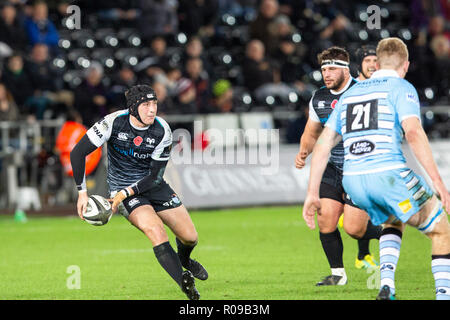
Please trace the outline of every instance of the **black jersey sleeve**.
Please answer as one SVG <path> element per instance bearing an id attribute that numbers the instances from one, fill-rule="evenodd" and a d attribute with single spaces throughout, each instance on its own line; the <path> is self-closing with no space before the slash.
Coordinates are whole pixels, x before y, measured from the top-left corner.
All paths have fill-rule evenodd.
<path id="1" fill-rule="evenodd" d="M 86 156 L 92 152 L 97 149 L 97 146 L 92 143 L 86 133 L 79 142 L 75 146 L 72 150 L 70 154 L 70 158 L 73 172 L 73 176 L 78 190 L 86 190 L 85 173 L 85 162 Z"/>
<path id="2" fill-rule="evenodd" d="M 151 156 L 150 169 L 150 174 L 146 176 L 132 185 L 132 188 L 135 194 L 141 193 L 145 192 L 158 185 L 163 181 L 163 177 L 165 170 L 167 164 L 169 160 L 172 146 L 172 133 L 170 127 L 166 121 L 158 116 L 158 121 L 164 129 L 164 133 L 162 138 L 158 145 L 155 148 Z"/>
<path id="3" fill-rule="evenodd" d="M 131 186 L 133 190 L 134 194 L 137 194 L 145 192 L 158 185 L 163 181 L 163 177 L 164 173 L 168 160 L 164 160 L 162 161 L 152 161 L 150 165 L 150 174 L 135 183 Z"/>

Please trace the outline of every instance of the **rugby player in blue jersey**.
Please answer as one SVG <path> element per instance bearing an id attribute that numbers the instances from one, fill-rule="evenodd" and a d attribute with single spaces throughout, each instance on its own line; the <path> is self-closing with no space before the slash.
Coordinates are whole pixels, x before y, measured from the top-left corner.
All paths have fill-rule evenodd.
<path id="1" fill-rule="evenodd" d="M 450 212 L 450 195 L 439 173 L 426 135 L 421 124 L 419 99 L 415 88 L 404 79 L 409 67 L 407 46 L 398 38 L 388 38 L 380 41 L 376 49 L 378 69 L 370 79 L 359 82 L 344 93 L 337 104 L 314 148 L 307 197 L 304 205 L 303 216 L 309 227 L 314 228 L 314 215 L 322 210 L 319 198 L 319 190 L 321 178 L 326 167 L 330 151 L 337 143 L 343 141 L 345 156 L 343 179 L 343 186 L 355 204 L 366 211 L 375 225 L 383 224 L 383 231 L 380 240 L 380 262 L 381 288 L 377 300 L 395 300 L 395 276 L 404 227 L 408 224 L 416 228 L 431 239 L 432 253 L 432 271 L 435 280 L 436 300 L 450 300 L 450 226 L 445 211 Z M 401 146 L 404 137 L 417 159 L 433 182 L 434 192 L 424 179 L 407 167 Z"/>
<path id="2" fill-rule="evenodd" d="M 350 200 L 345 197 L 342 185 L 342 174 L 344 159 L 344 149 L 342 143 L 334 147 L 320 186 L 320 199 L 323 210 L 317 218 L 319 227 L 319 238 L 331 269 L 331 273 L 316 284 L 317 286 L 344 285 L 348 282 L 343 261 L 343 244 L 339 230 L 337 226 L 340 216 L 344 213 L 343 227 L 347 234 L 358 240 L 359 252 L 354 264 L 359 268 L 376 267 L 377 263 L 369 250 L 369 239 L 379 239 L 381 228 L 373 226 L 370 222 L 367 214 L 355 206 Z M 350 74 L 349 67 L 349 54 L 345 49 L 338 47 L 331 47 L 319 53 L 318 58 L 325 85 L 316 91 L 310 101 L 308 121 L 300 141 L 300 147 L 295 162 L 296 168 L 301 169 L 305 166 L 305 160 L 312 150 L 327 120 L 334 109 L 341 95 L 352 86 L 357 83 Z"/>

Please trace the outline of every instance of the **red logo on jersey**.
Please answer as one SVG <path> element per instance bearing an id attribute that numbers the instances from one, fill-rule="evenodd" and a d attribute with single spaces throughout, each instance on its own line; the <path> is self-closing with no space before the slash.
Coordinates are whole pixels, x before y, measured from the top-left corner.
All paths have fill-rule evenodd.
<path id="1" fill-rule="evenodd" d="M 331 108 L 334 109 L 338 101 L 339 100 L 334 99 L 331 104 Z"/>
<path id="2" fill-rule="evenodd" d="M 136 146 L 140 146 L 143 141 L 143 138 L 140 136 L 136 136 L 133 141 Z"/>

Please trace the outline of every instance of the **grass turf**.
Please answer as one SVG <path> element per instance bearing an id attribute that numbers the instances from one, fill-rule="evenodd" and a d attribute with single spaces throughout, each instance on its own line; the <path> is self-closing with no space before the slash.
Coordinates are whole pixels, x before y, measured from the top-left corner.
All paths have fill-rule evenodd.
<path id="1" fill-rule="evenodd" d="M 100 227 L 91 226 L 76 217 L 31 218 L 26 224 L 15 223 L 11 217 L 0 217 L 0 299 L 186 299 L 184 295 L 157 262 L 149 240 L 122 217 L 114 216 L 106 226 Z M 329 267 L 320 244 L 318 230 L 310 231 L 301 217 L 300 207 L 266 207 L 254 208 L 190 212 L 199 234 L 199 243 L 192 256 L 206 267 L 210 276 L 207 281 L 195 281 L 203 299 L 287 300 L 318 299 L 335 300 L 374 299 L 378 292 L 376 288 L 376 274 L 354 268 L 354 262 L 357 252 L 357 242 L 341 231 L 344 247 L 344 261 L 349 283 L 342 287 L 315 287 L 315 283 L 329 273 Z M 431 242 L 414 229 L 408 227 L 404 234 L 400 259 L 396 274 L 397 294 L 398 299 L 434 299 L 434 282 L 431 271 Z M 74 274 L 70 266 L 78 266 L 80 271 L 80 289 L 68 289 Z M 371 241 L 371 250 L 378 259 L 378 241 Z M 171 245 L 176 248 L 174 237 L 169 231 Z"/>

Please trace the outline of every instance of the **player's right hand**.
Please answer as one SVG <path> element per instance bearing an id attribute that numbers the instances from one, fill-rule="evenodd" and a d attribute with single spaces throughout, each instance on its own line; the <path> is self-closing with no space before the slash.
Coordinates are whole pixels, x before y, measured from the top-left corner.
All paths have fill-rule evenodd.
<path id="1" fill-rule="evenodd" d="M 308 194 L 305 201 L 302 214 L 305 221 L 307 225 L 311 230 L 315 229 L 315 214 L 317 211 L 319 215 L 320 213 L 321 206 L 320 204 L 320 200 L 318 196 L 313 196 Z"/>
<path id="2" fill-rule="evenodd" d="M 441 201 L 443 207 L 447 213 L 448 214 L 450 215 L 450 195 L 442 181 L 438 181 L 440 182 L 434 182 L 433 184 L 437 193 L 438 194 Z"/>
<path id="3" fill-rule="evenodd" d="M 77 208 L 77 212 L 79 216 L 82 220 L 85 220 L 83 216 L 87 209 L 88 200 L 89 200 L 86 189 L 78 192 Z"/>
<path id="4" fill-rule="evenodd" d="M 305 151 L 300 150 L 297 155 L 295 161 L 295 167 L 298 169 L 302 169 L 305 165 L 307 156 L 308 156 L 307 152 Z"/>
<path id="5" fill-rule="evenodd" d="M 111 204 L 112 212 L 114 213 L 118 210 L 118 206 L 127 198 L 127 195 L 125 190 L 120 190 L 122 191 L 117 192 L 113 198 L 114 199 L 108 199 L 108 200 Z"/>

